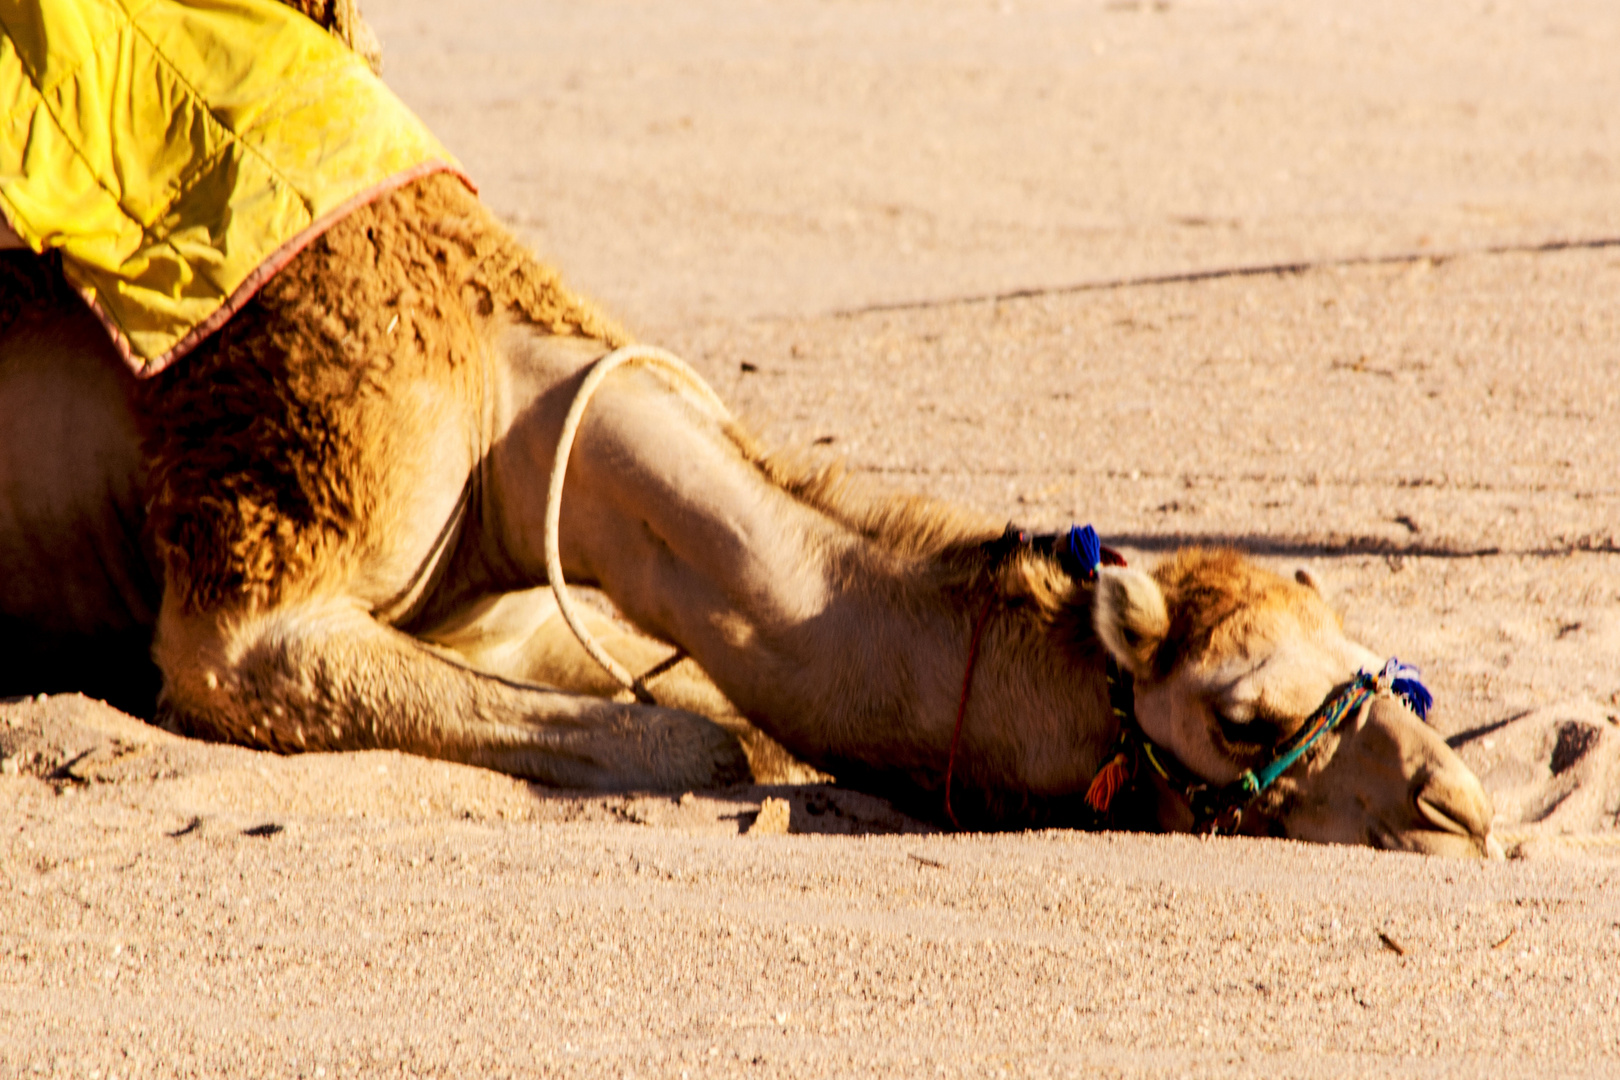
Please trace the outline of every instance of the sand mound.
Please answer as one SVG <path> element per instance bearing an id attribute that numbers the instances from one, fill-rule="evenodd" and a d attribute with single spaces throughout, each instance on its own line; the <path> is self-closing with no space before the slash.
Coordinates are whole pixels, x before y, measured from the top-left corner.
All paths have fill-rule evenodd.
<path id="1" fill-rule="evenodd" d="M 1620 806 L 1620 710 L 1607 710 L 1591 701 L 1572 701 L 1543 707 L 1452 738 L 1451 742 L 1480 778 L 1497 809 L 1496 828 L 1510 852 L 1526 856 L 1550 853 L 1572 846 L 1589 851 L 1610 849 L 1620 854 L 1620 832 L 1615 828 Z"/>
<path id="2" fill-rule="evenodd" d="M 173 831 L 274 829 L 289 820 L 364 819 L 383 824 L 456 820 L 621 823 L 689 833 L 779 833 L 864 834 L 932 831 L 880 799 L 828 785 L 750 785 L 674 797 L 628 793 L 596 794 L 549 789 L 486 770 L 389 751 L 284 756 L 175 736 L 79 694 L 14 700 L 0 705 L 0 792 L 117 804 L 163 819 Z M 1452 737 L 1451 743 L 1480 777 L 1497 808 L 1496 830 L 1512 858 L 1620 855 L 1620 716 L 1588 700 L 1545 707 Z"/>
<path id="3" fill-rule="evenodd" d="M 79 694 L 14 700 L 0 705 L 0 802 L 36 801 L 48 797 L 128 807 L 170 823 L 170 831 L 274 829 L 286 821 L 359 818 L 381 823 L 416 823 L 452 820 L 627 823 L 684 832 L 749 832 L 765 803 L 773 832 L 847 834 L 919 832 L 927 828 L 878 799 L 826 785 L 746 786 L 672 797 L 629 793 L 597 794 L 550 789 L 479 768 L 387 751 L 285 756 L 175 736 Z"/>

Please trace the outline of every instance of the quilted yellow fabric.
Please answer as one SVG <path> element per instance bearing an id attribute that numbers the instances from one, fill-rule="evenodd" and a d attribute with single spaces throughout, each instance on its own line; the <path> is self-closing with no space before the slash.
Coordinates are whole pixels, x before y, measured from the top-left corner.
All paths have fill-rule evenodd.
<path id="1" fill-rule="evenodd" d="M 120 350 L 140 375 L 158 371 L 217 327 L 299 249 L 349 211 L 408 179 L 439 169 L 460 170 L 454 159 L 354 53 L 300 14 L 273 0 L 0 0 L 0 209 L 20 239 L 37 252 L 60 249 L 66 276 L 103 319 Z"/>

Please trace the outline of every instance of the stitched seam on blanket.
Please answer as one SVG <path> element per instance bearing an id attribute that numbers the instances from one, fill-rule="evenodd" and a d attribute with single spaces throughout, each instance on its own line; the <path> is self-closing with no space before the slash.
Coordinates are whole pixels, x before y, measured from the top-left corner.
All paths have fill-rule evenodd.
<path id="1" fill-rule="evenodd" d="M 198 159 L 198 165 L 189 171 L 189 176 L 179 185 L 175 194 L 163 208 L 169 210 L 195 187 L 197 180 L 205 173 L 204 166 L 212 164 L 234 148 L 252 156 L 261 164 L 280 189 L 291 193 L 303 210 L 305 219 L 304 228 L 313 222 L 313 209 L 310 202 L 272 161 L 260 150 L 242 138 L 239 132 L 221 121 L 208 106 L 207 101 L 191 82 L 187 80 L 170 57 L 166 55 L 143 29 L 131 21 L 130 29 L 142 38 L 154 56 L 160 59 L 172 78 L 199 107 L 209 124 L 216 130 L 223 133 L 227 140 L 215 155 Z M 149 235 L 145 226 L 141 225 L 143 235 Z"/>

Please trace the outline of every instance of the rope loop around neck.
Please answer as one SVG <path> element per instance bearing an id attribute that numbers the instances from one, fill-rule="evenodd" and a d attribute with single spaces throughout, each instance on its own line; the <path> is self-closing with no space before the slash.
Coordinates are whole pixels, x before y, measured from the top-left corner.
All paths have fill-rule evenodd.
<path id="1" fill-rule="evenodd" d="M 655 703 L 644 682 L 653 674 L 670 666 L 668 659 L 641 678 L 635 677 L 604 649 L 583 622 L 565 582 L 560 551 L 560 511 L 568 463 L 577 432 L 591 399 L 606 377 L 622 366 L 641 365 L 656 368 L 674 377 L 678 389 L 689 391 L 723 422 L 731 421 L 731 412 L 697 372 L 674 354 L 651 345 L 629 345 L 607 353 L 594 363 L 582 381 L 564 421 L 558 442 L 548 489 L 544 521 L 544 547 L 547 576 L 561 615 L 585 651 L 637 701 Z"/>

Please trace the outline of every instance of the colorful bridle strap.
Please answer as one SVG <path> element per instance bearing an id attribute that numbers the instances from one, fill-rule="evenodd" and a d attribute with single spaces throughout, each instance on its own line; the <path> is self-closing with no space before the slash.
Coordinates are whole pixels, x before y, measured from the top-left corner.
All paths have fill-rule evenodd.
<path id="1" fill-rule="evenodd" d="M 1346 717 L 1354 714 L 1379 691 L 1376 677 L 1361 672 L 1333 692 L 1298 731 L 1276 747 L 1272 759 L 1257 768 L 1247 769 L 1234 781 L 1221 787 L 1205 789 L 1190 799 L 1196 817 L 1202 817 L 1205 809 L 1216 815 L 1248 804 L 1257 798 L 1296 763 L 1324 736 L 1338 727 Z"/>
<path id="2" fill-rule="evenodd" d="M 1416 679 L 1416 670 L 1391 659 L 1377 677 L 1362 671 L 1333 691 L 1299 730 L 1278 746 L 1265 764 L 1244 771 L 1237 779 L 1225 785 L 1210 785 L 1184 766 L 1170 750 L 1155 743 L 1132 717 L 1121 723 L 1121 745 L 1133 743 L 1160 779 L 1187 802 L 1198 831 L 1219 831 L 1224 827 L 1234 827 L 1244 811 L 1327 735 L 1381 693 L 1393 693 L 1415 711 L 1433 700 L 1423 701 L 1409 686 L 1396 690 L 1390 684 L 1402 680 L 1422 688 Z M 1106 811 L 1107 806 L 1093 804 L 1095 810 Z M 1120 672 L 1118 679 L 1129 680 L 1129 675 Z"/>

